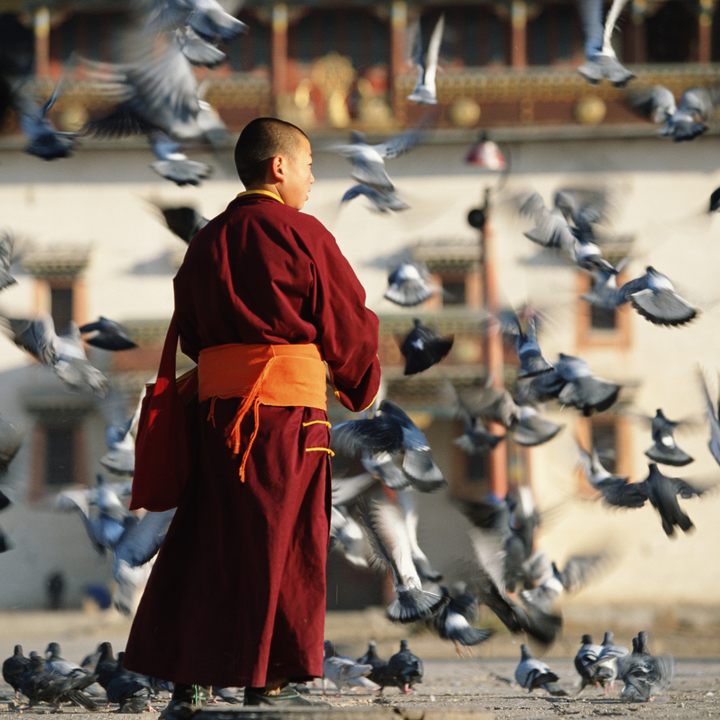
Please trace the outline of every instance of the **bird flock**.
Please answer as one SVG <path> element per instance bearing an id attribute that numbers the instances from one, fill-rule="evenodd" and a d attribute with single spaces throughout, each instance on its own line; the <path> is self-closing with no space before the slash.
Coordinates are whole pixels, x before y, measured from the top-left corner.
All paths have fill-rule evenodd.
<path id="1" fill-rule="evenodd" d="M 561 597 L 579 590 L 613 561 L 607 550 L 572 554 L 562 569 L 539 546 L 538 527 L 558 509 L 539 509 L 527 484 L 512 488 L 506 496 L 456 502 L 457 512 L 469 520 L 471 554 L 465 558 L 462 579 L 448 584 L 418 543 L 418 494 L 445 490 L 447 482 L 424 432 L 404 409 L 383 395 L 363 418 L 338 423 L 332 430 L 333 465 L 331 547 L 353 564 L 389 573 L 395 594 L 385 611 L 392 622 L 422 625 L 462 651 L 491 639 L 494 630 L 476 627 L 479 607 L 486 606 L 511 633 L 526 636 L 542 648 L 552 644 L 562 629 Z M 199 143 L 226 149 L 228 134 L 218 115 L 203 99 L 191 65 L 215 67 L 226 59 L 221 46 L 250 30 L 213 0 L 132 0 L 112 41 L 116 60 L 108 64 L 77 56 L 105 92 L 106 106 L 78 133 L 58 132 L 48 117 L 62 91 L 62 80 L 40 108 L 20 72 L 4 54 L 0 66 L 0 79 L 28 141 L 27 152 L 47 160 L 67 157 L 82 136 L 112 137 L 145 134 L 156 157 L 151 168 L 177 185 L 197 185 L 210 174 L 210 166 L 189 159 L 181 149 Z M 73 391 L 95 394 L 108 419 L 107 452 L 100 461 L 106 472 L 125 480 L 111 483 L 100 473 L 95 487 L 60 491 L 55 502 L 57 510 L 77 513 L 95 550 L 112 555 L 116 607 L 131 616 L 174 511 L 136 515 L 125 508 L 134 467 L 134 433 L 138 412 L 128 418 L 113 382 L 88 360 L 85 344 L 107 352 L 128 352 L 137 346 L 120 324 L 105 317 L 57 335 L 51 317 L 1 319 L 4 333 Z M 562 352 L 553 363 L 544 356 L 537 335 L 544 316 L 530 307 L 484 318 L 516 344 L 517 382 L 510 391 L 488 375 L 472 388 L 459 388 L 440 375 L 449 407 L 462 422 L 464 433 L 453 441 L 466 454 L 487 457 L 504 440 L 532 448 L 552 441 L 564 427 L 543 416 L 543 403 L 557 403 L 587 417 L 615 406 L 622 386 L 594 373 L 585 359 Z M 680 328 L 698 317 L 700 310 L 676 290 L 670 278 L 649 264 L 642 275 L 618 282 L 630 258 L 614 263 L 605 255 L 598 227 L 608 216 L 604 193 L 561 187 L 548 207 L 540 194 L 531 190 L 514 199 L 519 220 L 533 223 L 523 234 L 531 241 L 590 277 L 591 289 L 580 297 L 595 308 L 612 311 L 627 304 L 652 325 Z M 107 700 L 139 713 L 163 690 L 161 684 L 127 671 L 106 642 L 80 666 L 62 660 L 58 646 L 25 659 L 19 646 L 3 666 L 3 678 L 32 704 L 69 702 L 94 710 Z M 648 476 L 640 482 L 609 472 L 597 447 L 578 445 L 578 465 L 590 488 L 609 506 L 631 509 L 652 505 L 667 536 L 690 531 L 694 524 L 678 500 L 701 496 L 715 486 L 665 475 L 658 465 L 685 466 L 694 461 L 675 441 L 674 432 L 685 423 L 669 420 L 659 407 L 654 417 L 639 418 L 650 425 Z M 670 684 L 673 659 L 649 654 L 645 632 L 633 638 L 633 651 L 615 645 L 610 631 L 599 646 L 586 634 L 574 662 L 582 685 L 609 688 L 620 680 L 623 700 L 646 701 Z M 363 195 L 380 214 L 408 210 L 387 171 L 385 162 L 422 144 L 432 127 L 429 114 L 419 125 L 376 145 L 354 131 L 349 143 L 327 147 L 350 161 L 353 184 L 341 198 L 341 204 Z M 356 660 L 338 655 L 331 641 L 326 641 L 324 673 L 336 687 L 397 688 L 406 693 L 423 678 L 423 664 L 402 641 L 399 652 L 383 662 L 372 641 L 365 655 Z M 661 126 L 660 136 L 687 142 L 704 132 L 713 106 L 712 92 L 689 88 L 678 103 L 665 87 L 628 91 L 628 103 Z M 603 22 L 600 0 L 579 0 L 587 61 L 578 70 L 589 83 L 607 80 L 620 88 L 636 77 L 619 62 L 610 41 L 625 0 L 614 0 Z M 444 16 L 429 25 L 417 23 L 412 56 L 419 73 L 409 100 L 429 107 L 438 104 L 436 74 L 441 61 Z M 397 339 L 407 376 L 425 372 L 451 354 L 454 342 L 415 318 L 406 336 Z M 400 307 L 414 308 L 443 292 L 421 263 L 406 261 L 391 269 L 384 298 Z M 565 695 L 557 676 L 523 644 L 515 678 L 520 687 Z M 207 220 L 191 207 L 160 207 L 167 226 L 187 244 Z M 5 474 L 23 439 L 15 427 L 0 417 L 0 475 Z M 720 423 L 717 406 L 701 374 L 712 455 L 720 465 Z M 15 283 L 11 265 L 17 260 L 12 233 L 0 234 L 0 291 Z M 0 512 L 12 504 L 10 495 L 0 486 Z M 720 207 L 720 188 L 711 196 L 710 210 Z M 0 531 L 0 553 L 13 545 Z"/>

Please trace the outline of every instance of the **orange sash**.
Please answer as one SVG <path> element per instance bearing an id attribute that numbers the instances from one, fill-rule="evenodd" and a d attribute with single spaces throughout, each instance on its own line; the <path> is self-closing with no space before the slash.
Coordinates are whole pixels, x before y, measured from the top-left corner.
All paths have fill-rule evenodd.
<path id="1" fill-rule="evenodd" d="M 292 344 L 284 345 L 262 344 L 227 344 L 204 349 L 200 353 L 198 361 L 199 402 L 210 399 L 211 403 L 207 419 L 214 423 L 214 407 L 216 398 L 226 398 L 239 397 L 244 398 L 233 419 L 226 429 L 227 444 L 235 455 L 239 454 L 241 441 L 240 428 L 243 419 L 252 407 L 254 418 L 254 427 L 241 461 L 239 472 L 241 481 L 245 481 L 245 467 L 250 450 L 259 430 L 259 405 L 312 407 L 323 410 L 327 410 L 326 385 L 326 368 L 318 347 L 313 344 Z"/>

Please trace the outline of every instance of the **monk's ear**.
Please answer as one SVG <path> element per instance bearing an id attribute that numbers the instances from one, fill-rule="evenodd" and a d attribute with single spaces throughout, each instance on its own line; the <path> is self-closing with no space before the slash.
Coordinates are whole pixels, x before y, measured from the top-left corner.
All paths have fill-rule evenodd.
<path id="1" fill-rule="evenodd" d="M 286 161 L 283 155 L 277 155 L 272 157 L 269 166 L 269 172 L 273 182 L 284 180 L 285 172 L 285 167 Z"/>

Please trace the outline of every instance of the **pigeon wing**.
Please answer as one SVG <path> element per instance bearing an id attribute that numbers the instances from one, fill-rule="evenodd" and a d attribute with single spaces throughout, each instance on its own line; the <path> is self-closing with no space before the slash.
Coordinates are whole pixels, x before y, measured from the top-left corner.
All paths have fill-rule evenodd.
<path id="1" fill-rule="evenodd" d="M 673 290 L 661 288 L 653 291 L 649 289 L 634 293 L 630 295 L 630 301 L 639 314 L 654 324 L 672 326 L 684 325 L 697 317 L 699 312 Z"/>

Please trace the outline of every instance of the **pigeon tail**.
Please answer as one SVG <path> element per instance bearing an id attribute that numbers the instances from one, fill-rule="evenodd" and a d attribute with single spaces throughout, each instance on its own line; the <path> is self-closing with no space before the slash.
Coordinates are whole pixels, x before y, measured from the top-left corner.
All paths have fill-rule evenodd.
<path id="1" fill-rule="evenodd" d="M 429 618 L 443 605 L 447 602 L 447 598 L 432 592 L 411 588 L 410 589 L 398 590 L 396 599 L 392 601 L 386 610 L 387 617 L 394 622 L 407 623 Z"/>
<path id="2" fill-rule="evenodd" d="M 680 467 L 692 463 L 694 458 L 677 446 L 670 448 L 659 447 L 654 445 L 645 451 L 645 455 L 657 463 Z"/>

